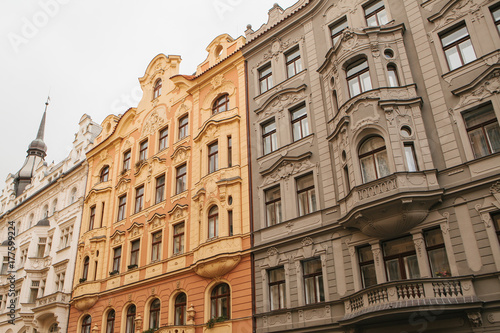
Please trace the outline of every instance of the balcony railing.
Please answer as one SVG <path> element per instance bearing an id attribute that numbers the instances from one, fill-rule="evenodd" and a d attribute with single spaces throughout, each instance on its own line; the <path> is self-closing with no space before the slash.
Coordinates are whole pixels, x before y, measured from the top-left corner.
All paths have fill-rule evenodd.
<path id="1" fill-rule="evenodd" d="M 362 315 L 388 309 L 394 310 L 404 308 L 429 305 L 438 306 L 466 304 L 474 303 L 479 301 L 475 293 L 472 282 L 471 277 L 462 277 L 460 278 L 440 278 L 400 281 L 387 283 L 368 288 L 354 294 L 343 299 L 345 308 L 345 315 L 343 320 L 349 320 Z"/>
<path id="2" fill-rule="evenodd" d="M 66 304 L 70 302 L 71 296 L 70 294 L 61 292 L 57 292 L 52 294 L 36 299 L 35 309 L 41 307 L 50 306 L 54 306 L 59 303 L 63 303 Z"/>

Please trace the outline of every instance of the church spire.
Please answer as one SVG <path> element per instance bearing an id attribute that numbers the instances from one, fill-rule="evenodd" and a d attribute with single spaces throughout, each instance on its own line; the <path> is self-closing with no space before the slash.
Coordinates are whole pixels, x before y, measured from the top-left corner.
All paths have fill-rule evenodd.
<path id="1" fill-rule="evenodd" d="M 45 103 L 45 109 L 42 118 L 37 135 L 37 138 L 35 139 L 39 139 L 43 141 L 44 137 L 45 127 L 46 114 L 48 105 L 49 105 L 50 97 L 48 96 L 47 100 Z"/>
<path id="2" fill-rule="evenodd" d="M 47 109 L 49 104 L 50 98 L 51 97 L 48 97 L 46 102 L 45 103 L 45 108 L 40 124 L 36 139 L 31 142 L 27 151 L 28 155 L 36 155 L 42 157 L 42 159 L 44 159 L 46 155 L 47 147 L 43 140 L 44 138 L 45 126 Z"/>

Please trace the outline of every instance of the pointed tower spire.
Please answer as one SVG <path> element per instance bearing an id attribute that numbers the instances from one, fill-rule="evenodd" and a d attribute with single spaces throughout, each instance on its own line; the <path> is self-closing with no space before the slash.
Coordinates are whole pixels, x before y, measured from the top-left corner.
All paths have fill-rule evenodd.
<path id="1" fill-rule="evenodd" d="M 35 139 L 39 139 L 43 141 L 44 137 L 45 126 L 46 114 L 50 99 L 50 96 L 48 96 L 47 100 L 45 103 L 45 109 L 42 118 L 37 135 L 37 138 Z"/>

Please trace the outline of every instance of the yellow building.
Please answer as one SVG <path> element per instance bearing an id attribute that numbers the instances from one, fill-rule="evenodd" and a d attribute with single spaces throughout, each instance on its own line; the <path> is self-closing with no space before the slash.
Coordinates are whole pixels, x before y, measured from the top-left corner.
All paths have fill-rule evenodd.
<path id="1" fill-rule="evenodd" d="M 180 57 L 160 54 L 152 60 L 140 82 L 144 95 L 138 106 L 119 116 L 110 115 L 102 123 L 103 131 L 97 139 L 95 148 L 88 153 L 89 173 L 82 226 L 80 235 L 69 326 L 70 332 L 141 332 L 154 327 L 165 333 L 176 327 L 182 332 L 250 332 L 252 327 L 251 292 L 250 233 L 245 82 L 245 67 L 240 48 L 246 41 L 242 36 L 236 40 L 225 34 L 216 38 L 207 48 L 208 56 L 193 76 L 179 75 Z"/>

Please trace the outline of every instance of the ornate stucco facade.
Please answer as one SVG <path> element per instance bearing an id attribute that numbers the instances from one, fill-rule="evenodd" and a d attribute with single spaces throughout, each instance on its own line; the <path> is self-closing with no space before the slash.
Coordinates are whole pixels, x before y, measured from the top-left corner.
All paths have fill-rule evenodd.
<path id="1" fill-rule="evenodd" d="M 159 332 L 250 332 L 252 325 L 250 237 L 244 60 L 238 49 L 245 43 L 243 36 L 235 40 L 228 35 L 220 35 L 207 48 L 208 56 L 193 75 L 179 75 L 180 57 L 160 54 L 152 60 L 140 82 L 144 94 L 138 105 L 119 116 L 110 115 L 102 123 L 103 131 L 96 141 L 96 146 L 87 154 L 89 170 L 82 225 L 79 241 L 69 328 L 69 332 L 139 332 L 159 328 Z"/>
<path id="2" fill-rule="evenodd" d="M 256 332 L 496 332 L 500 330 L 500 247 L 499 243 L 500 181 L 500 115 L 498 69 L 500 40 L 499 1 L 391 0 L 367 1 L 302 0 L 285 10 L 276 5 L 269 11 L 269 22 L 255 31 L 248 26 L 243 53 L 248 65 L 248 85 L 254 242 Z"/>
<path id="3" fill-rule="evenodd" d="M 37 138 L 30 145 L 25 163 L 19 172 L 8 176 L 0 200 L 0 233 L 1 237 L 0 256 L 3 260 L 0 275 L 0 331 L 8 333 L 27 332 L 67 332 L 67 328 L 78 237 L 81 219 L 87 174 L 87 165 L 85 161 L 85 152 L 92 147 L 92 143 L 100 130 L 100 126 L 92 121 L 88 115 L 82 116 L 70 153 L 67 158 L 57 164 L 47 164 L 44 160 L 47 148 L 43 140 L 45 113 Z M 8 227 L 15 227 L 15 236 L 8 232 L 14 230 Z"/>

